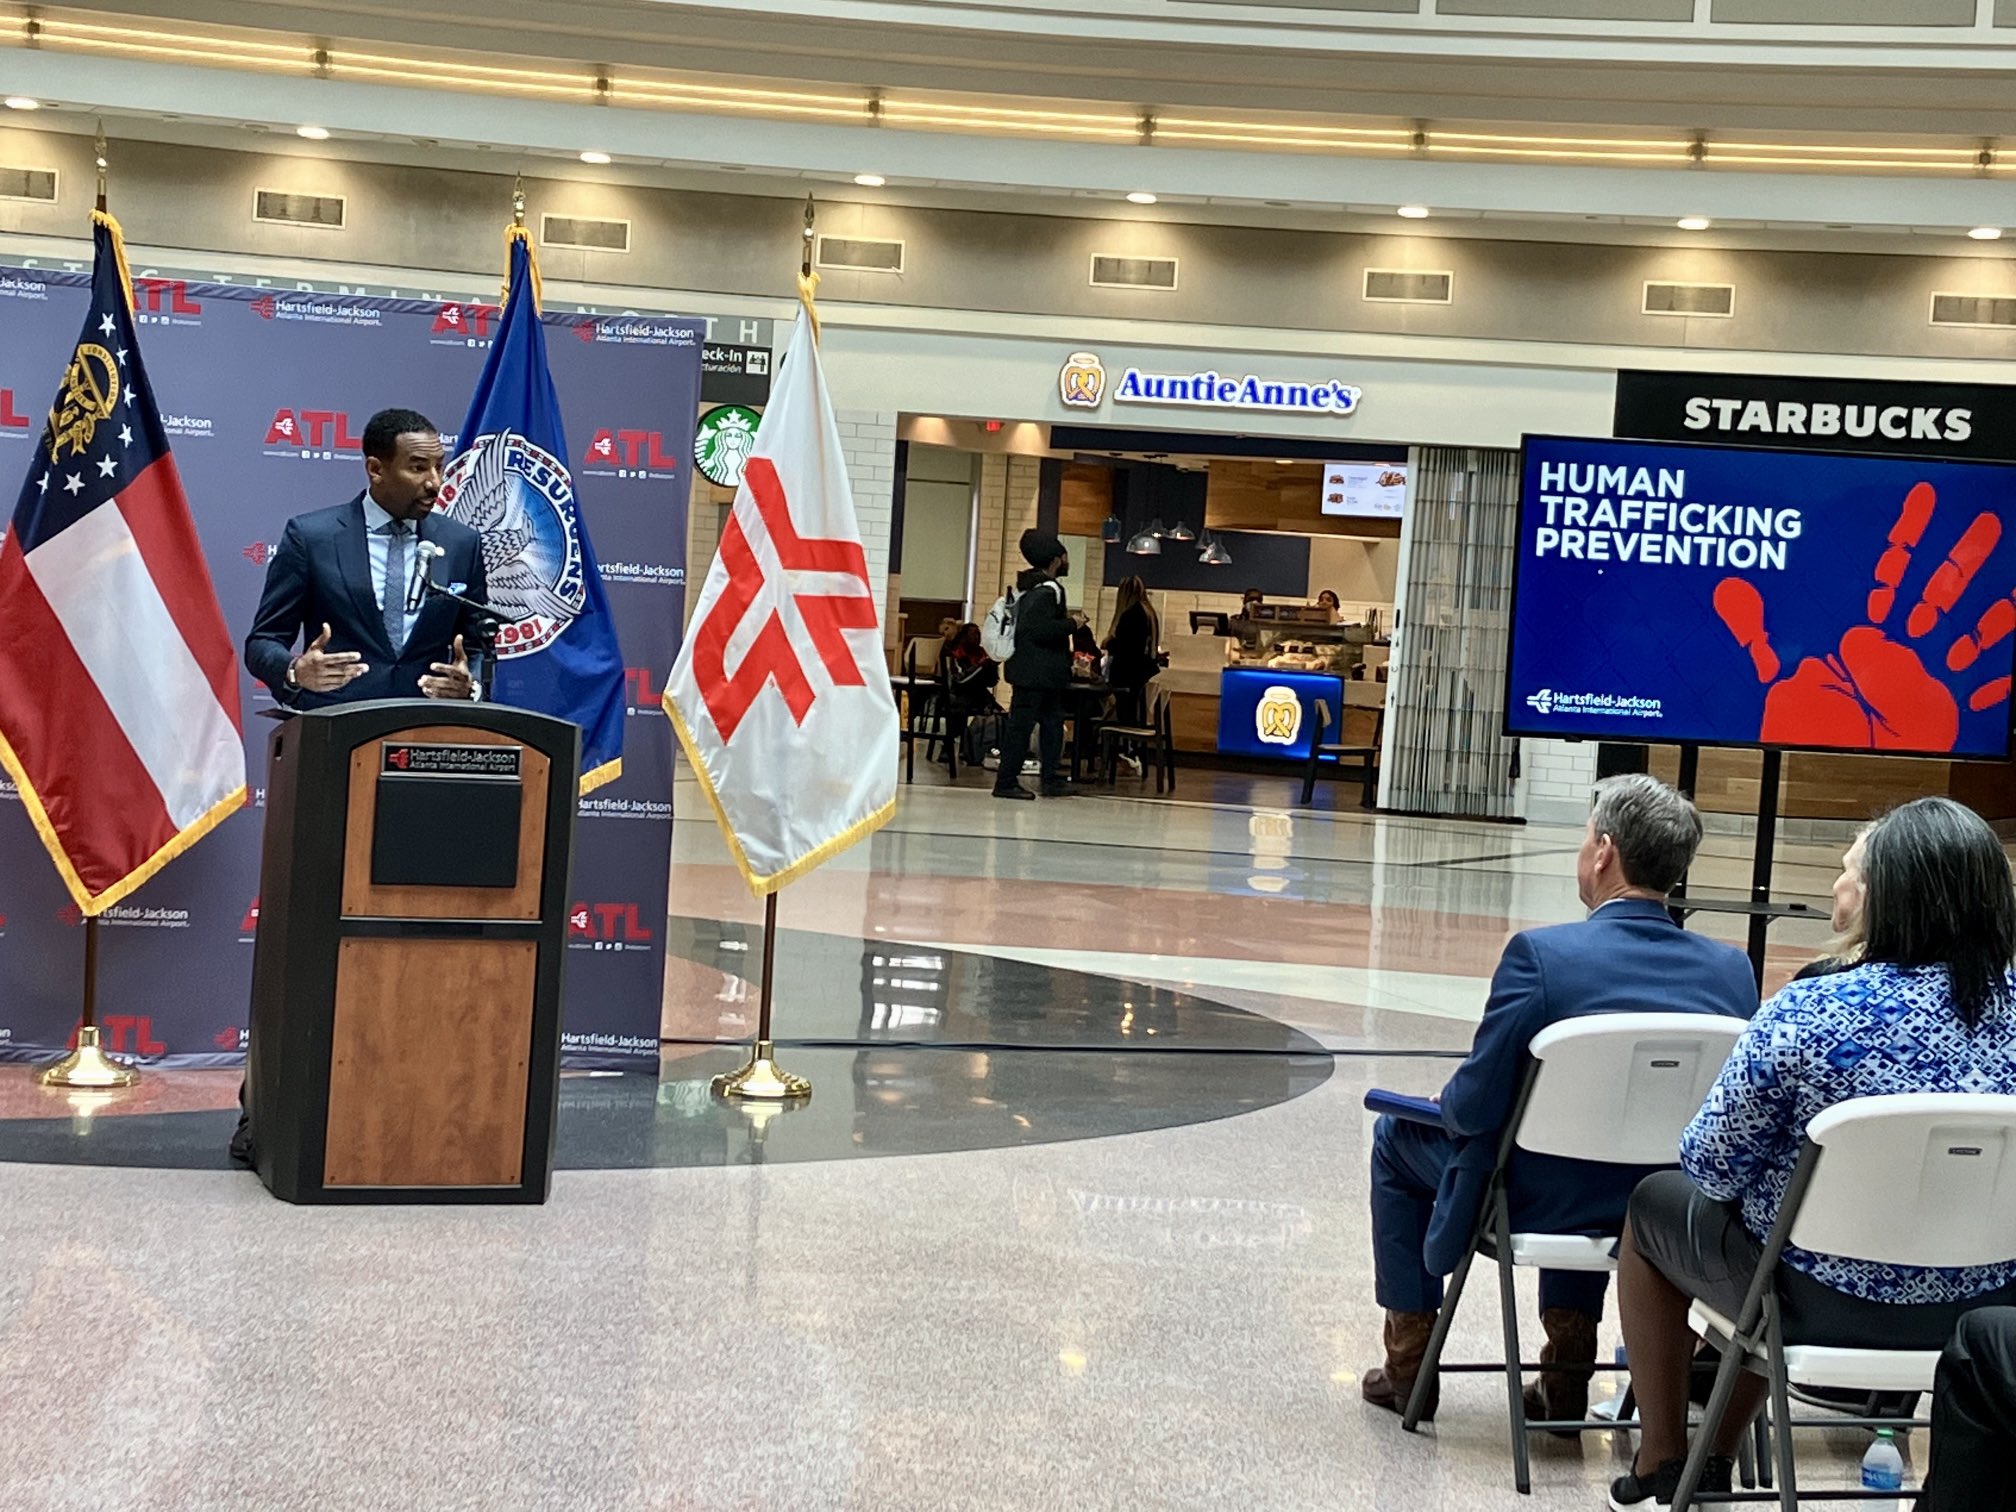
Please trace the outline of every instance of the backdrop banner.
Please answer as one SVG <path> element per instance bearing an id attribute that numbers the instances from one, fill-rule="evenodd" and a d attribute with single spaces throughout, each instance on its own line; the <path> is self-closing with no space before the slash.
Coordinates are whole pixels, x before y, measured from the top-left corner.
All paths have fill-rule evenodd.
<path id="1" fill-rule="evenodd" d="M 548 341 L 582 514 L 598 557 L 629 674 L 622 777 L 581 801 L 576 846 L 563 1052 L 570 1065 L 656 1064 L 672 813 L 671 733 L 659 700 L 684 625 L 684 552 L 705 322 L 677 318 L 547 314 Z M 498 319 L 496 308 L 135 278 L 139 337 L 227 623 L 240 639 L 253 614 L 270 554 L 289 516 L 349 499 L 364 486 L 360 440 L 367 417 L 381 406 L 411 406 L 452 428 L 465 412 Z M 244 1052 L 269 738 L 271 694 L 243 677 L 252 804 L 102 918 L 99 1013 L 107 1049 L 158 1065 L 236 1065 Z M 84 931 L 10 784 L 0 788 L 0 1061 L 53 1057 L 73 1038 L 80 1008 Z M 0 266 L 0 477 L 19 482 L 89 299 L 89 275 Z"/>

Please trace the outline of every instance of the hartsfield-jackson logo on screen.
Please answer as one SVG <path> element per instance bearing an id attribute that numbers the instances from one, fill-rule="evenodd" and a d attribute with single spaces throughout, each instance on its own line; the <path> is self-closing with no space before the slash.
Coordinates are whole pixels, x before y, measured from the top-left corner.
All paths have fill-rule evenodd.
<path id="1" fill-rule="evenodd" d="M 354 429 L 351 417 L 341 410 L 287 407 L 276 410 L 264 437 L 264 455 L 297 458 L 303 460 L 351 462 L 361 449 L 361 430 Z"/>
<path id="2" fill-rule="evenodd" d="M 497 637 L 497 655 L 506 659 L 540 652 L 568 629 L 586 602 L 585 564 L 580 544 L 576 494 L 566 464 L 514 431 L 484 435 L 448 465 L 438 502 L 447 516 L 481 533 L 489 602 L 506 620 Z"/>
<path id="3" fill-rule="evenodd" d="M 584 451 L 581 470 L 584 476 L 670 480 L 678 476 L 679 457 L 668 449 L 664 433 L 638 428 L 604 428 L 595 430 Z"/>
<path id="4" fill-rule="evenodd" d="M 1656 720 L 1663 719 L 1663 700 L 1627 694 L 1570 692 L 1544 688 L 1526 697 L 1525 703 L 1538 715 L 1548 717 L 1558 714 L 1567 717 L 1605 717 L 1621 719 Z"/>
<path id="5" fill-rule="evenodd" d="M 568 912 L 568 938 L 570 948 L 602 951 L 649 950 L 654 939 L 653 931 L 642 922 L 641 905 L 636 903 L 578 902 Z"/>
<path id="6" fill-rule="evenodd" d="M 140 325 L 157 324 L 192 326 L 201 325 L 202 303 L 189 295 L 186 280 L 136 276 L 132 279 L 135 323 Z"/>

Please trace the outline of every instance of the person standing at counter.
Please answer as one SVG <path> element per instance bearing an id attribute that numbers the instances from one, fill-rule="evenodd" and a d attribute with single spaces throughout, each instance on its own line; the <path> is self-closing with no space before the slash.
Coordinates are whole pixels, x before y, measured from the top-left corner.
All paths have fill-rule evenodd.
<path id="1" fill-rule="evenodd" d="M 1074 791 L 1061 772 L 1066 693 L 1071 680 L 1073 626 L 1065 606 L 1065 592 L 1058 580 L 1069 568 L 1068 554 L 1056 535 L 1034 528 L 1023 533 L 1019 547 L 1031 567 L 1017 578 L 1014 606 L 1014 651 L 1004 670 L 1013 691 L 993 796 L 1004 799 L 1033 800 L 1035 796 L 1018 781 L 1033 735 L 1040 727 L 1041 791 L 1045 797 L 1069 796 Z"/>

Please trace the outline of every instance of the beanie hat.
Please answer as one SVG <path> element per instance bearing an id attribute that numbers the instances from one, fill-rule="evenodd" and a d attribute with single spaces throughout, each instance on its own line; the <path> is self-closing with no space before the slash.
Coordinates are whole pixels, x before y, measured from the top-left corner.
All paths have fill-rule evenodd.
<path id="1" fill-rule="evenodd" d="M 1020 541 L 1021 553 L 1030 565 L 1037 568 L 1048 568 L 1050 564 L 1065 554 L 1065 547 L 1056 535 L 1039 529 L 1031 529 L 1024 532 Z"/>

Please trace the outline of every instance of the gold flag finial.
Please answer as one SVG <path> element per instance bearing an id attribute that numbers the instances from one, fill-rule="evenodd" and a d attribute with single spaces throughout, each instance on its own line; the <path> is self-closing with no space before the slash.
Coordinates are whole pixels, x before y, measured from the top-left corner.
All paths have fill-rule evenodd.
<path id="1" fill-rule="evenodd" d="M 96 173 L 96 211 L 106 213 L 108 209 L 108 191 L 107 176 L 109 165 L 107 153 L 107 144 L 102 119 L 97 122 L 94 143 L 94 153 Z"/>
<path id="2" fill-rule="evenodd" d="M 525 225 L 526 200 L 523 185 L 522 172 L 514 176 L 514 185 L 512 194 L 513 220 L 514 227 L 522 229 Z"/>

